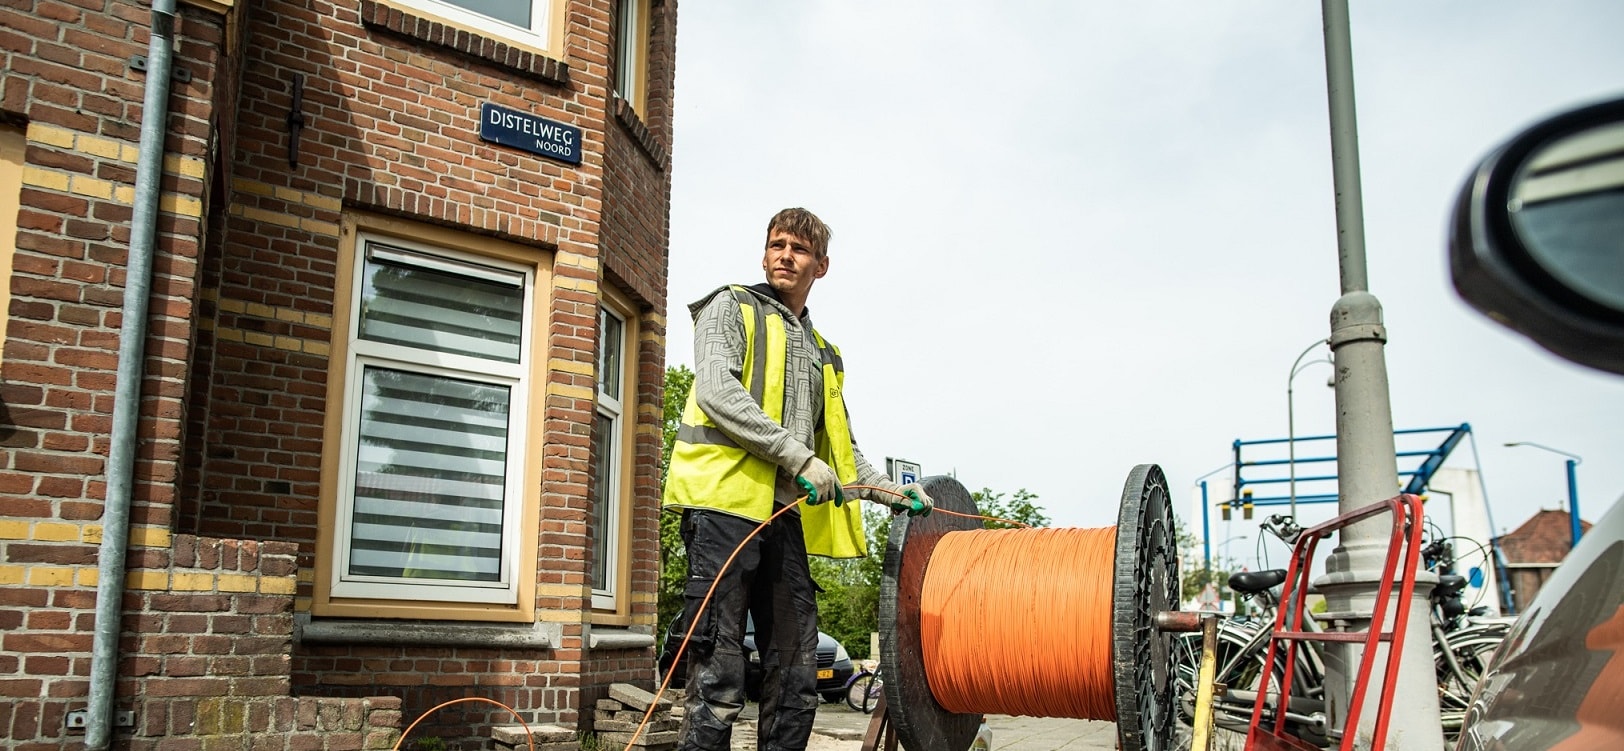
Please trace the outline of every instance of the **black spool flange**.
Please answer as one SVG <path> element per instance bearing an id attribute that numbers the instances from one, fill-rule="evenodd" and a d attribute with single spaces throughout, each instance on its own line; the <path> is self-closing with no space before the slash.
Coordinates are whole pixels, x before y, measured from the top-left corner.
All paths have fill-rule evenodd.
<path id="1" fill-rule="evenodd" d="M 1140 465 L 1133 470 L 1124 486 L 1119 513 L 1113 581 L 1112 646 L 1119 737 L 1123 751 L 1161 751 L 1171 744 L 1173 687 L 1167 638 L 1155 628 L 1156 614 L 1177 606 L 1179 589 L 1176 542 L 1166 480 L 1157 465 Z M 897 517 L 893 520 L 884 562 L 879 604 L 882 671 L 887 710 L 903 748 L 967 751 L 982 721 L 982 715 L 954 713 L 942 707 L 931 692 L 925 670 L 919 625 L 922 582 L 936 544 L 948 532 L 984 528 L 980 520 L 937 513 L 927 517 Z M 967 490 L 953 478 L 933 475 L 922 482 L 940 510 L 979 514 Z"/>

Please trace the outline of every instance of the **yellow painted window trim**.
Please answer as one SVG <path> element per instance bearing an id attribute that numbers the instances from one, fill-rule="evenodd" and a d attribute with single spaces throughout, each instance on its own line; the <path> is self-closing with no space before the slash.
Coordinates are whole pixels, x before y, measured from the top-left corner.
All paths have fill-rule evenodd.
<path id="1" fill-rule="evenodd" d="M 628 97 L 626 92 L 615 92 L 624 100 L 642 117 L 646 117 L 649 85 L 649 53 L 652 5 L 651 0 L 621 0 L 622 3 L 630 3 L 636 10 L 636 23 L 629 41 L 633 58 L 630 66 L 632 70 L 631 83 L 632 91 Z M 617 39 L 621 45 L 627 42 L 627 30 L 620 27 L 617 31 Z M 626 65 L 621 55 L 622 47 L 616 46 L 616 66 Z M 625 18 L 623 12 L 618 18 Z M 618 71 L 616 85 L 618 89 Z"/>
<path id="2" fill-rule="evenodd" d="M 629 616 L 631 599 L 632 540 L 633 514 L 636 494 L 635 477 L 638 414 L 637 409 L 641 322 L 638 310 L 629 297 L 610 286 L 600 286 L 601 302 L 620 316 L 623 322 L 622 378 L 621 417 L 620 421 L 621 461 L 617 468 L 619 475 L 619 507 L 616 550 L 615 583 L 615 605 L 613 609 L 594 609 L 595 614 L 612 614 Z"/>
<path id="3" fill-rule="evenodd" d="M 335 282 L 333 326 L 331 335 L 322 467 L 322 482 L 318 503 L 318 533 L 310 612 L 318 617 L 428 619 L 504 622 L 533 622 L 536 616 L 536 586 L 544 445 L 541 428 L 545 424 L 546 332 L 550 330 L 553 252 L 441 227 L 360 212 L 349 212 L 343 217 Z M 533 391 L 525 423 L 533 437 L 525 449 L 522 508 L 514 569 L 515 602 L 500 605 L 363 598 L 334 598 L 332 592 L 341 465 L 350 332 L 355 290 L 354 265 L 359 237 L 362 233 L 400 238 L 535 267 L 534 289 L 531 316 L 536 336 L 528 375 Z"/>
<path id="4" fill-rule="evenodd" d="M 23 130 L 9 124 L 0 126 L 0 368 L 4 364 L 3 353 L 9 316 L 10 284 L 16 248 L 17 224 L 26 148 L 26 137 Z"/>
<path id="5" fill-rule="evenodd" d="M 212 11 L 224 15 L 229 14 L 235 5 L 235 0 L 181 0 L 186 4 Z"/>

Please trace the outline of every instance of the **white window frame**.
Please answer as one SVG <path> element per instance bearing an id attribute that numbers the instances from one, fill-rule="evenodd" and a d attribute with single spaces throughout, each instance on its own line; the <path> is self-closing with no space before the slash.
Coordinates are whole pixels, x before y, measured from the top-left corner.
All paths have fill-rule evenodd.
<path id="1" fill-rule="evenodd" d="M 517 573 L 526 569 L 518 559 L 523 549 L 527 436 L 536 427 L 527 424 L 535 385 L 532 381 L 535 294 L 539 294 L 534 267 L 407 240 L 360 231 L 356 236 L 353 271 L 354 287 L 347 301 L 350 310 L 343 403 L 339 478 L 336 484 L 337 507 L 332 552 L 330 588 L 332 598 L 404 600 L 470 604 L 514 605 L 520 589 Z M 498 581 L 448 583 L 444 580 L 372 576 L 348 573 L 352 537 L 363 381 L 367 366 L 508 386 L 510 394 L 502 520 L 502 555 Z M 472 276 L 515 278 L 523 285 L 521 332 L 517 364 L 360 339 L 362 288 L 365 266 L 376 244 L 390 260 L 412 262 L 432 270 L 453 271 Z M 426 258 L 419 260 L 391 250 L 400 249 Z"/>
<path id="2" fill-rule="evenodd" d="M 627 316 L 604 300 L 600 300 L 599 322 L 600 338 L 597 366 L 594 431 L 597 427 L 596 415 L 609 418 L 608 434 L 601 445 L 609 451 L 608 470 L 596 485 L 594 502 L 607 504 L 608 512 L 602 529 L 593 529 L 594 540 L 605 542 L 602 553 L 607 587 L 599 589 L 594 582 L 592 593 L 592 607 L 596 610 L 617 610 L 619 602 L 622 526 L 625 489 L 622 484 L 625 467 L 626 404 L 630 397 L 627 391 L 631 381 L 626 375 L 634 358 L 629 346 L 630 323 Z M 606 372 L 603 361 L 605 328 L 602 321 L 607 317 L 619 322 L 619 340 L 620 366 L 617 372 Z M 618 380 L 620 398 L 611 397 L 603 387 L 608 376 Z M 597 525 L 595 508 L 592 524 Z"/>
<path id="3" fill-rule="evenodd" d="M 518 42 L 525 46 L 537 49 L 556 57 L 562 52 L 554 48 L 559 37 L 554 30 L 555 25 L 561 22 L 561 14 L 555 6 L 559 0 L 531 0 L 531 28 L 525 28 L 476 12 L 455 4 L 438 0 L 389 0 L 387 2 L 441 18 L 450 23 L 474 31 Z"/>

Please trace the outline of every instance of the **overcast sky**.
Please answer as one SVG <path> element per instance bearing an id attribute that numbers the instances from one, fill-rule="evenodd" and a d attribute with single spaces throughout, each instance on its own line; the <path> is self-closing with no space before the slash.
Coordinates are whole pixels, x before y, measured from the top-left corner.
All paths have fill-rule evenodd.
<path id="1" fill-rule="evenodd" d="M 1340 293 L 1319 3 L 1298 0 L 1183 2 L 710 1 L 682 3 L 678 33 L 668 363 L 693 364 L 688 303 L 723 282 L 758 283 L 766 220 L 780 207 L 807 206 L 833 227 L 830 274 L 814 286 L 809 306 L 819 329 L 844 350 L 848 399 L 859 444 L 877 466 L 889 455 L 921 462 L 927 474 L 954 472 L 967 487 L 1033 491 L 1059 526 L 1113 525 L 1122 482 L 1135 463 L 1156 462 L 1168 473 L 1181 517 L 1196 478 L 1229 462 L 1232 441 L 1286 436 L 1286 378 L 1298 352 L 1329 334 L 1328 313 Z M 1472 424 L 1496 524 L 1507 529 L 1566 500 L 1562 457 L 1505 442 L 1533 441 L 1578 454 L 1583 517 L 1594 520 L 1624 492 L 1624 379 L 1570 365 L 1472 311 L 1454 295 L 1445 264 L 1445 217 L 1466 173 L 1494 145 L 1546 114 L 1624 92 L 1624 2 L 1454 0 L 1354 3 L 1352 29 L 1371 289 L 1384 304 L 1393 417 L 1399 429 Z M 1295 380 L 1298 436 L 1335 431 L 1329 365 L 1312 365 Z M 1462 444 L 1448 466 L 1474 467 L 1470 443 Z M 1308 522 L 1332 515 L 1323 504 L 1302 510 Z M 1213 494 L 1227 496 L 1228 473 L 1217 474 Z M 1238 522 L 1212 536 L 1251 533 Z M 1333 451 L 1301 444 L 1299 455 Z"/>

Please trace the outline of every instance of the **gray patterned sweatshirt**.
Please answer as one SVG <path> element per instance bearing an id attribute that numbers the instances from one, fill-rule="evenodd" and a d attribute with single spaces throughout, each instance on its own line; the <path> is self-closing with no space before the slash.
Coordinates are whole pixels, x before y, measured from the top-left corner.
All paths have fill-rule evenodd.
<path id="1" fill-rule="evenodd" d="M 698 405 L 716 425 L 742 448 L 779 466 L 774 491 L 775 504 L 786 505 L 802 494 L 794 482 L 795 473 L 815 454 L 815 430 L 822 423 L 823 383 L 820 357 L 812 334 L 813 325 L 807 307 L 798 318 L 781 303 L 769 285 L 759 284 L 745 288 L 781 314 L 786 327 L 787 357 L 783 426 L 773 422 L 754 400 L 741 381 L 746 344 L 744 324 L 739 305 L 728 286 L 720 287 L 688 306 L 695 320 L 694 339 L 695 374 L 693 392 Z M 897 489 L 884 473 L 869 465 L 853 438 L 859 484 Z"/>

